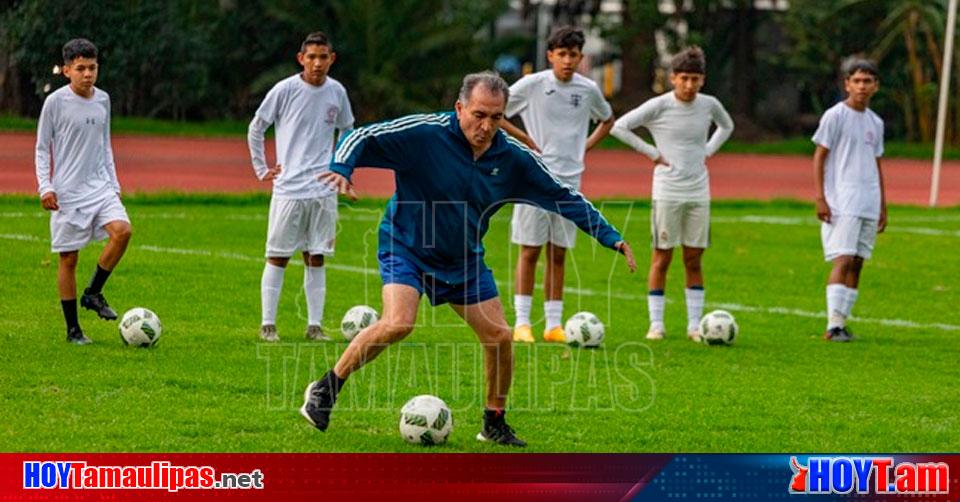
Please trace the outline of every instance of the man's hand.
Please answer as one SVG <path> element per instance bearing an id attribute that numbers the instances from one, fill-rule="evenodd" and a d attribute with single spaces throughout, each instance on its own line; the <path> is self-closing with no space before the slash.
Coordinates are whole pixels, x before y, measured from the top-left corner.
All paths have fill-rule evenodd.
<path id="1" fill-rule="evenodd" d="M 832 216 L 831 211 L 824 197 L 818 197 L 816 200 L 816 213 L 818 220 L 819 220 L 825 223 L 831 223 L 831 218 Z"/>
<path id="2" fill-rule="evenodd" d="M 335 189 L 339 194 L 348 196 L 352 202 L 357 200 L 357 195 L 353 188 L 352 184 L 348 179 L 341 175 L 332 171 L 328 171 L 318 176 L 318 181 Z"/>
<path id="3" fill-rule="evenodd" d="M 282 170 L 282 165 L 278 164 L 272 168 L 268 168 L 267 173 L 260 179 L 263 181 L 270 181 L 275 179 L 281 174 Z"/>
<path id="4" fill-rule="evenodd" d="M 620 241 L 615 244 L 615 248 L 624 255 L 630 273 L 634 273 L 636 271 L 637 267 L 635 259 L 632 250 L 629 245 L 626 241 Z"/>
<path id="5" fill-rule="evenodd" d="M 878 223 L 878 233 L 883 233 L 887 227 L 888 219 L 886 206 L 884 204 L 881 208 Z"/>
<path id="6" fill-rule="evenodd" d="M 41 203 L 42 207 L 46 210 L 59 210 L 58 200 L 55 192 L 51 191 L 43 194 L 41 198 Z"/>

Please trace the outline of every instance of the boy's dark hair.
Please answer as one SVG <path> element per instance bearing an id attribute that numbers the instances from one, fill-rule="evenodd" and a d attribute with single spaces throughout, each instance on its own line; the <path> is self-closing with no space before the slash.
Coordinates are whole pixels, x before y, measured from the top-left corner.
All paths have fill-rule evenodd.
<path id="1" fill-rule="evenodd" d="M 853 56 L 846 59 L 841 66 L 841 72 L 845 80 L 848 79 L 858 72 L 863 72 L 872 75 L 877 80 L 879 80 L 879 73 L 876 64 L 870 60 L 854 56 Z"/>
<path id="2" fill-rule="evenodd" d="M 674 73 L 683 73 L 706 74 L 706 65 L 705 56 L 701 48 L 697 46 L 692 46 L 683 50 L 674 56 L 671 61 L 671 71 Z"/>
<path id="3" fill-rule="evenodd" d="M 585 37 L 583 31 L 578 28 L 570 26 L 563 26 L 554 30 L 547 40 L 547 49 L 551 51 L 560 48 L 564 48 L 571 49 L 575 48 L 581 51 L 585 42 Z"/>
<path id="4" fill-rule="evenodd" d="M 64 62 L 68 64 L 73 62 L 76 58 L 84 58 L 97 59 L 98 55 L 98 49 L 93 43 L 86 39 L 80 38 L 69 40 L 62 48 L 62 54 Z"/>
<path id="5" fill-rule="evenodd" d="M 307 36 L 301 44 L 300 52 L 305 52 L 308 45 L 316 45 L 327 46 L 332 52 L 333 48 L 332 44 L 324 32 L 317 31 L 309 34 Z"/>

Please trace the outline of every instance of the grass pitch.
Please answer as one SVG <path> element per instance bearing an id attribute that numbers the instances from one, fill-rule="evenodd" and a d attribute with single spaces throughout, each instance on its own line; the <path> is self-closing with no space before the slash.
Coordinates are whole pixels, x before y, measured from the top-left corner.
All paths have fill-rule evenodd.
<path id="1" fill-rule="evenodd" d="M 646 343 L 645 270 L 649 263 L 648 204 L 614 201 L 597 205 L 634 245 L 642 271 L 631 276 L 620 258 L 581 234 L 568 262 L 565 318 L 581 310 L 593 311 L 607 324 L 606 340 L 599 350 L 575 350 L 543 343 L 515 348 L 516 369 L 507 418 L 532 451 L 651 452 L 960 451 L 960 366 L 959 211 L 891 207 L 889 231 L 879 237 L 874 259 L 867 263 L 851 326 L 860 339 L 847 345 L 822 341 L 825 274 L 812 206 L 795 203 L 714 203 L 712 245 L 705 257 L 707 309 L 726 308 L 736 316 L 742 332 L 734 347 L 706 347 L 686 341 L 681 260 L 675 258 L 668 285 L 667 340 Z M 505 450 L 473 440 L 480 426 L 483 388 L 481 351 L 472 334 L 448 307 L 429 308 L 423 300 L 418 329 L 403 343 L 392 348 L 349 380 L 326 434 L 314 430 L 297 414 L 305 384 L 331 366 L 346 343 L 306 343 L 301 265 L 288 267 L 278 323 L 282 344 L 258 344 L 259 289 L 268 200 L 261 196 L 134 196 L 125 201 L 135 229 L 131 247 L 104 291 L 118 312 L 140 305 L 154 310 L 163 321 L 164 334 L 154 350 L 123 347 L 115 323 L 101 321 L 82 309 L 80 322 L 95 344 L 83 348 L 67 344 L 56 291 L 56 257 L 49 252 L 48 218 L 34 198 L 0 196 L 0 277 L 0 384 L 4 405 L 0 413 L 0 443 L 5 451 L 179 451 L 362 452 L 372 451 L 501 452 Z M 376 231 L 383 201 L 365 201 L 342 208 L 337 254 L 329 260 L 325 329 L 337 338 L 340 317 L 352 305 L 366 303 L 380 310 L 379 277 L 376 273 Z M 404 443 L 397 431 L 400 408 L 408 398 L 421 393 L 437 394 L 453 409 L 454 431 L 447 445 L 427 449 Z M 512 272 L 518 250 L 508 244 L 510 208 L 500 211 L 484 242 L 511 322 Z M 82 250 L 78 283 L 86 284 L 102 244 Z M 534 300 L 534 318 L 543 316 L 539 289 Z"/>

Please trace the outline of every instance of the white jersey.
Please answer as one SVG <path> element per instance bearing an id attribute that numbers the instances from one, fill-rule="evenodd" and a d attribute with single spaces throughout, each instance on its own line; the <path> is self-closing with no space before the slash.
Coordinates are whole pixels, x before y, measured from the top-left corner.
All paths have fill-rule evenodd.
<path id="1" fill-rule="evenodd" d="M 85 98 L 76 94 L 67 84 L 52 93 L 45 99 L 38 124 L 35 164 L 40 196 L 51 191 L 56 193 L 60 208 L 66 208 L 104 198 L 120 191 L 110 140 L 110 98 L 106 92 L 94 86 L 92 98 Z M 51 147 L 53 151 L 53 170 L 51 174 Z"/>
<path id="2" fill-rule="evenodd" d="M 652 199 L 690 202 L 710 200 L 709 178 L 704 159 L 713 155 L 731 135 L 734 127 L 733 121 L 720 102 L 712 96 L 699 93 L 691 103 L 680 101 L 672 91 L 649 100 L 616 121 L 611 134 L 653 160 L 663 155 L 670 166 L 657 165 L 654 170 L 652 192 Z M 649 130 L 653 137 L 656 146 L 651 145 L 631 131 L 642 126 Z M 709 127 L 714 123 L 718 126 L 708 141 Z"/>
<path id="3" fill-rule="evenodd" d="M 506 117 L 513 117 L 519 113 L 527 131 L 542 152 L 541 156 L 549 170 L 556 175 L 568 177 L 578 176 L 583 172 L 585 148 L 591 120 L 604 121 L 612 118 L 612 110 L 598 87 L 592 80 L 575 73 L 568 83 L 557 79 L 551 69 L 524 76 L 510 87 L 510 95 L 506 109 Z"/>
<path id="4" fill-rule="evenodd" d="M 254 169 L 258 178 L 262 178 L 268 170 L 264 150 L 264 133 L 271 124 L 275 125 L 276 132 L 277 162 L 282 168 L 281 174 L 273 182 L 273 195 L 280 198 L 303 199 L 335 195 L 334 191 L 317 180 L 318 175 L 328 170 L 332 155 L 336 130 L 344 131 L 352 128 L 354 119 L 345 88 L 339 82 L 328 76 L 322 85 L 314 86 L 305 82 L 298 73 L 281 81 L 269 91 L 257 111 L 248 131 L 248 142 Z"/>
<path id="5" fill-rule="evenodd" d="M 879 219 L 881 200 L 880 180 L 877 159 L 883 155 L 884 124 L 881 118 L 869 109 L 859 113 L 842 102 L 828 109 L 821 118 L 819 126 L 812 139 L 815 143 L 824 147 L 830 151 L 826 158 L 824 169 L 824 192 L 827 203 L 834 215 L 848 215 L 871 219 Z"/>

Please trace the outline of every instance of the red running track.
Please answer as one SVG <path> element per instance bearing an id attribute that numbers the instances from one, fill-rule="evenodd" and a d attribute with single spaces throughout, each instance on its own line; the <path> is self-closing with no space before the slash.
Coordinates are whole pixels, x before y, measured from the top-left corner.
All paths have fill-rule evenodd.
<path id="1" fill-rule="evenodd" d="M 254 179 L 245 138 L 208 139 L 117 135 L 112 139 L 120 180 L 125 192 L 179 191 L 184 192 L 236 192 L 269 191 L 270 185 Z M 761 200 L 779 198 L 811 200 L 814 194 L 811 159 L 807 157 L 771 155 L 720 154 L 709 161 L 713 199 L 748 199 Z M 582 191 L 589 197 L 613 197 L 650 198 L 651 164 L 645 157 L 631 151 L 607 151 L 588 152 Z M 0 133 L 0 193 L 35 193 L 36 185 L 34 170 L 34 134 Z M 927 205 L 931 176 L 931 162 L 922 160 L 885 159 L 884 169 L 888 201 L 892 203 Z M 393 190 L 393 173 L 384 170 L 364 169 L 355 173 L 354 182 L 360 195 L 389 196 Z M 944 206 L 960 205 L 960 162 L 946 162 L 942 170 L 939 203 Z M 273 158 L 273 143 L 268 140 L 268 158 Z"/>

